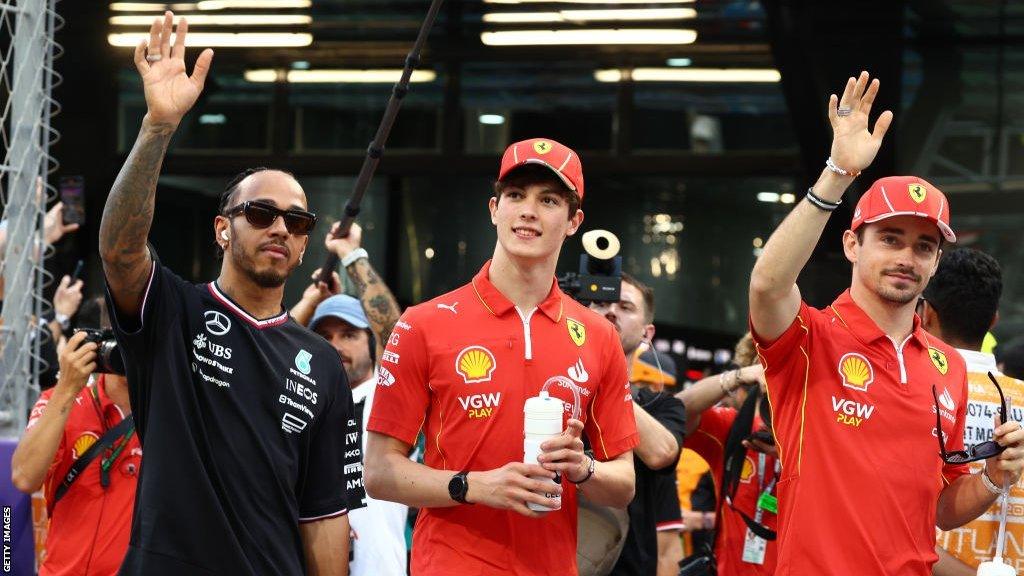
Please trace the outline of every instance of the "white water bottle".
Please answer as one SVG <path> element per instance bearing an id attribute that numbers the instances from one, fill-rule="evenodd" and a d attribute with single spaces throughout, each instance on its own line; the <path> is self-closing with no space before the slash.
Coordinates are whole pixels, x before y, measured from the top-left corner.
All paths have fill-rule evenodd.
<path id="1" fill-rule="evenodd" d="M 546 390 L 542 390 L 538 396 L 527 399 L 524 405 L 524 455 L 523 462 L 530 464 L 539 464 L 537 458 L 542 452 L 540 447 L 542 443 L 561 434 L 563 430 L 562 426 L 564 407 L 563 401 L 555 397 L 550 396 Z M 551 486 L 551 491 L 542 494 L 550 500 L 552 505 L 548 507 L 529 502 L 527 504 L 528 508 L 534 511 L 543 512 L 561 509 L 561 495 L 555 493 L 555 487 L 559 485 L 553 479 L 540 476 L 532 476 L 531 479 L 550 482 Z"/>
<path id="2" fill-rule="evenodd" d="M 1012 566 L 1003 563 L 1001 559 L 984 562 L 979 565 L 977 571 L 977 576 L 1016 576 L 1016 572 Z"/>

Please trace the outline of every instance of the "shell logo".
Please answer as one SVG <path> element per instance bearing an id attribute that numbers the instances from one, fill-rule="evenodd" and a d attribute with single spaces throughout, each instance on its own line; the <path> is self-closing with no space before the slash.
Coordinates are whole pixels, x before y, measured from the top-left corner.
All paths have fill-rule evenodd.
<path id="1" fill-rule="evenodd" d="M 908 192 L 912 200 L 919 204 L 925 200 L 927 193 L 926 187 L 918 183 L 913 183 L 908 186 Z"/>
<path id="2" fill-rule="evenodd" d="M 843 385 L 847 387 L 866 392 L 874 378 L 873 367 L 866 357 L 858 353 L 847 353 L 840 359 L 838 368 L 840 376 L 843 378 Z"/>
<path id="3" fill-rule="evenodd" d="M 76 460 L 82 456 L 91 446 L 97 442 L 98 436 L 91 432 L 87 432 L 82 435 L 74 442 L 73 447 L 72 458 Z"/>
<path id="4" fill-rule="evenodd" d="M 745 457 L 739 480 L 743 483 L 750 483 L 754 475 L 755 466 L 752 458 L 749 455 Z"/>
<path id="5" fill-rule="evenodd" d="M 466 384 L 490 381 L 496 366 L 495 356 L 487 349 L 481 346 L 469 346 L 461 351 L 457 356 L 455 362 L 455 368 L 457 373 L 462 376 Z"/>

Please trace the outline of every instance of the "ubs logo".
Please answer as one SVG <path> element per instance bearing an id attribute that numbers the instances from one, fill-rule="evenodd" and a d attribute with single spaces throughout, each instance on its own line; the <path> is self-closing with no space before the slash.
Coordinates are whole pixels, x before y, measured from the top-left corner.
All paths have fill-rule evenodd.
<path id="1" fill-rule="evenodd" d="M 224 314 L 217 311 L 209 310 L 204 313 L 206 330 L 214 336 L 224 336 L 231 328 L 231 323 L 229 318 Z"/>

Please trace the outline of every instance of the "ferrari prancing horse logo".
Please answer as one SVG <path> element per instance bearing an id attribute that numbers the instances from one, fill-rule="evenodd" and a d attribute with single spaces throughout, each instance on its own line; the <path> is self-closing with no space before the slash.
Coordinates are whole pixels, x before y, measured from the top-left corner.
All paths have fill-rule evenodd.
<path id="1" fill-rule="evenodd" d="M 919 204 L 923 202 L 926 198 L 927 190 L 923 185 L 915 183 L 908 186 L 908 191 L 910 196 L 915 202 Z"/>
<path id="2" fill-rule="evenodd" d="M 567 326 L 569 334 L 572 340 L 578 347 L 582 347 L 586 340 L 586 327 L 580 322 L 570 318 L 567 318 Z"/>

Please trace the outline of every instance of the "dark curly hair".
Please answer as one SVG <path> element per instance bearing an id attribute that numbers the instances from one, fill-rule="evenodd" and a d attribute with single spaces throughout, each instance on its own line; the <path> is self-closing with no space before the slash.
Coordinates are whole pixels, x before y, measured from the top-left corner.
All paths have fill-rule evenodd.
<path id="1" fill-rule="evenodd" d="M 976 249 L 962 248 L 946 252 L 939 261 L 937 271 L 924 291 L 923 296 L 939 318 L 944 335 L 978 349 L 997 312 L 1002 290 L 1001 268 L 993 257 Z"/>

